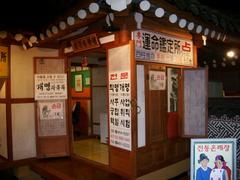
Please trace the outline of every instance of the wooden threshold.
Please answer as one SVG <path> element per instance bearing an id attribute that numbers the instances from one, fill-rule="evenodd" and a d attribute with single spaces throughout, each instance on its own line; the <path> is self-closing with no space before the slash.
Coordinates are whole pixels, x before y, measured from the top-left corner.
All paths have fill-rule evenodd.
<path id="1" fill-rule="evenodd" d="M 80 160 L 70 159 L 72 158 L 58 158 L 46 159 L 36 160 L 32 162 L 30 166 L 32 170 L 36 172 L 42 176 L 47 178 L 50 179 L 56 179 L 73 180 L 77 179 L 92 180 L 109 180 L 107 179 L 116 180 L 126 180 L 125 178 L 98 167 L 95 166 Z"/>

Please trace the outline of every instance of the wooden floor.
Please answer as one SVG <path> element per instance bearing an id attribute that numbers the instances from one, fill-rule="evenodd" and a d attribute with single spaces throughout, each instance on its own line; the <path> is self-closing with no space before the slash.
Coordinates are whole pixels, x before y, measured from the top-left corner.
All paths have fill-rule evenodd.
<path id="1" fill-rule="evenodd" d="M 76 160 L 69 158 L 58 158 L 56 159 L 36 160 L 31 165 L 31 169 L 33 170 L 42 176 L 47 178 L 49 180 L 61 179 L 64 180 L 114 180 L 125 180 L 125 178 L 118 175 L 114 174 L 103 168 L 99 166 L 91 165 L 87 163 L 80 160 Z"/>
<path id="2" fill-rule="evenodd" d="M 109 164 L 108 149 L 108 145 L 102 143 L 101 144 L 99 139 L 95 138 L 93 140 L 93 138 L 91 139 L 87 139 L 76 141 L 74 141 L 73 146 L 73 153 L 77 156 L 81 156 L 79 157 L 85 158 L 90 160 L 95 161 L 102 164 L 107 165 Z"/>

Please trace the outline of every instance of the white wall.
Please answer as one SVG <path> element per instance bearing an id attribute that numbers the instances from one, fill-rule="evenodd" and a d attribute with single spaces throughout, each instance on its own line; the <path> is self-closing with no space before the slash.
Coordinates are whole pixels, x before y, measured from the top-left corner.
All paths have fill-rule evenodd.
<path id="1" fill-rule="evenodd" d="M 0 104 L 0 155 L 6 158 L 8 158 L 7 145 L 7 137 L 6 120 L 6 105 L 4 104 Z"/>
<path id="2" fill-rule="evenodd" d="M 5 98 L 6 96 L 6 94 L 5 89 L 6 85 L 5 81 L 0 79 L 0 98 Z"/>
<path id="3" fill-rule="evenodd" d="M 58 55 L 58 50 L 42 48 L 33 48 L 25 51 L 21 46 L 17 46 L 13 45 L 11 47 L 11 97 L 14 98 L 30 98 L 34 97 L 33 94 L 33 78 L 34 80 L 33 71 L 33 58 L 36 57 L 42 56 L 47 57 L 57 57 Z"/>
<path id="4" fill-rule="evenodd" d="M 33 48 L 25 51 L 21 46 L 11 45 L 11 53 L 10 57 L 11 63 L 11 98 L 34 98 L 33 86 L 34 82 L 33 83 L 34 78 L 33 69 L 34 64 L 33 57 L 58 57 L 58 50 L 42 48 Z M 31 158 L 36 156 L 36 147 L 35 128 L 35 124 L 34 103 L 23 103 L 21 104 L 12 104 L 12 127 L 13 159 L 18 160 L 22 159 Z"/>
<path id="5" fill-rule="evenodd" d="M 35 134 L 34 105 L 33 103 L 30 103 L 26 104 L 13 104 L 12 107 L 12 131 L 13 151 L 13 160 L 17 160 L 27 158 L 35 157 L 36 155 L 36 145 L 35 147 L 36 141 Z"/>

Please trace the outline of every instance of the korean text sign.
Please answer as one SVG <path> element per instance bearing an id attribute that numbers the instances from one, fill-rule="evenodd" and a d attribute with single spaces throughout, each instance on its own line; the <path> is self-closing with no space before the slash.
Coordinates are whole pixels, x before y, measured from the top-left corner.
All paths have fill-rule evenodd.
<path id="1" fill-rule="evenodd" d="M 35 74 L 35 100 L 46 100 L 67 99 L 67 75 L 65 74 Z"/>
<path id="2" fill-rule="evenodd" d="M 110 145 L 118 147 L 123 149 L 130 150 L 131 150 L 131 94 L 130 71 L 118 71 L 114 72 L 109 73 L 109 108 L 110 140 Z"/>
<path id="3" fill-rule="evenodd" d="M 224 179 L 232 180 L 236 179 L 236 139 L 191 139 L 191 180 L 202 180 L 200 179 L 207 180 L 226 180 Z"/>
<path id="4" fill-rule="evenodd" d="M 169 64 L 180 65 L 189 66 L 193 66 L 193 45 L 192 41 L 183 39 L 159 33 L 156 33 L 148 31 L 139 30 L 133 32 L 133 40 L 135 40 L 135 58 L 138 60 L 155 62 Z"/>

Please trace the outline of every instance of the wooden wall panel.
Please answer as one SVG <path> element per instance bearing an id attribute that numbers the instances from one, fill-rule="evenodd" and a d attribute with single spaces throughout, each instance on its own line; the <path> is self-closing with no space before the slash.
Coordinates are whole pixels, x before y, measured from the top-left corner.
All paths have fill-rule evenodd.
<path id="1" fill-rule="evenodd" d="M 189 140 L 185 139 L 179 139 L 181 138 L 178 139 L 161 141 L 145 148 L 139 149 L 137 153 L 137 175 L 138 177 L 151 172 L 158 169 L 165 167 L 171 164 L 176 163 L 181 160 L 185 159 L 189 157 Z"/>
<path id="2" fill-rule="evenodd" d="M 165 130 L 166 123 L 167 103 L 167 91 L 165 90 L 149 90 L 149 71 L 166 71 L 164 70 L 166 69 L 159 65 L 149 65 L 145 70 L 145 74 L 146 80 L 145 85 L 147 86 L 146 89 L 146 99 L 147 119 L 147 129 L 148 143 L 161 140 L 163 139 L 166 133 Z"/>
<path id="3" fill-rule="evenodd" d="M 133 164 L 133 153 L 130 151 L 122 150 L 118 150 L 120 149 L 110 146 L 109 145 L 109 150 L 111 153 L 109 155 L 109 159 L 111 162 L 111 169 L 115 171 L 115 172 L 119 174 L 127 177 L 131 177 L 132 176 L 132 172 L 136 172 L 135 171 Z"/>
<path id="4" fill-rule="evenodd" d="M 140 63 L 138 64 L 143 64 L 145 68 L 145 72 L 146 106 L 146 136 L 147 142 L 145 147 L 142 147 L 137 150 L 137 175 L 138 177 L 169 165 L 177 162 L 188 157 L 189 155 L 189 140 L 181 138 L 169 139 L 167 137 L 167 90 L 149 90 L 149 71 L 166 71 L 166 67 L 162 65 L 150 63 Z"/>
<path id="5" fill-rule="evenodd" d="M 35 110 L 36 112 L 35 116 L 36 126 L 36 140 L 37 148 L 36 146 L 37 153 L 37 157 L 40 158 L 66 156 L 70 155 L 69 133 L 68 122 L 68 113 L 67 108 L 68 110 L 67 101 L 65 100 L 39 100 L 36 104 Z M 61 74 L 66 72 L 65 65 L 66 64 L 65 60 L 57 57 L 34 57 L 34 69 L 36 74 L 56 74 L 60 73 Z M 38 105 L 41 103 L 45 103 L 48 102 L 62 102 L 63 106 L 63 119 L 59 118 L 60 119 L 49 119 L 45 120 L 40 118 L 40 109 Z"/>
<path id="6" fill-rule="evenodd" d="M 39 146 L 38 147 L 38 151 L 41 152 L 38 156 L 38 158 L 52 157 L 67 156 L 69 153 L 69 140 L 67 136 L 64 136 L 60 137 L 53 137 L 43 138 L 39 138 L 38 141 Z M 53 145 L 54 143 L 54 147 Z"/>

